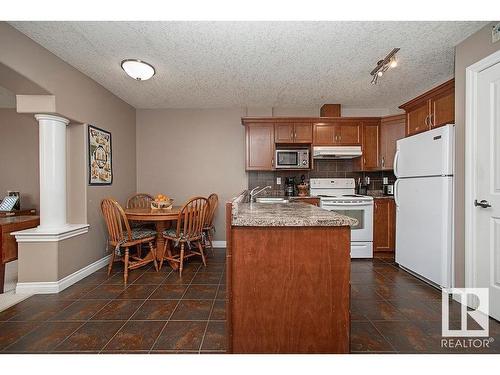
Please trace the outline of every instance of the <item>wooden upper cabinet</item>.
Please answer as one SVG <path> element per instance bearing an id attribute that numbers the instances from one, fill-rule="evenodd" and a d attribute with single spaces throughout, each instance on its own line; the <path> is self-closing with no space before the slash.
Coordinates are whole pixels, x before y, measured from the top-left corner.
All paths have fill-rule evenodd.
<path id="1" fill-rule="evenodd" d="M 318 123 L 314 124 L 314 132 L 313 143 L 316 145 L 323 145 L 327 146 L 336 145 L 361 145 L 361 123 L 356 121 L 357 122 L 344 122 Z"/>
<path id="2" fill-rule="evenodd" d="M 363 154 L 362 159 L 362 170 L 376 170 L 380 169 L 379 162 L 380 129 L 379 122 L 375 123 L 367 123 L 363 124 L 363 141 L 362 150 Z"/>
<path id="3" fill-rule="evenodd" d="M 295 123 L 294 126 L 294 143 L 312 143 L 313 137 L 312 127 L 312 123 Z"/>
<path id="4" fill-rule="evenodd" d="M 379 161 L 381 169 L 386 170 L 392 170 L 396 149 L 396 141 L 405 137 L 405 132 L 406 116 L 402 114 L 400 115 L 389 116 L 381 119 L 380 132 L 380 156 Z"/>
<path id="5" fill-rule="evenodd" d="M 451 92 L 445 92 L 437 96 L 431 100 L 431 115 L 430 119 L 431 127 L 434 128 L 442 126 L 450 123 L 454 123 L 454 109 L 455 111 L 454 102 L 455 97 L 454 94 L 454 90 Z"/>
<path id="6" fill-rule="evenodd" d="M 407 136 L 420 133 L 424 131 L 429 130 L 429 111 L 430 111 L 428 102 L 425 102 L 418 106 L 412 109 L 407 112 L 406 128 L 406 132 Z"/>
<path id="7" fill-rule="evenodd" d="M 407 116 L 406 121 L 406 135 L 409 136 L 415 134 L 450 123 L 454 123 L 454 102 L 455 98 L 454 91 L 454 78 L 440 85 L 412 100 L 398 107 L 406 111 Z"/>
<path id="8" fill-rule="evenodd" d="M 275 138 L 274 134 L 275 130 L 273 123 L 258 123 L 252 124 L 246 124 L 245 128 L 246 136 L 246 170 L 274 170 L 274 162 Z"/>
<path id="9" fill-rule="evenodd" d="M 312 123 L 275 123 L 275 143 L 312 143 Z"/>
<path id="10" fill-rule="evenodd" d="M 319 145 L 333 145 L 335 142 L 335 125 L 330 123 L 317 123 L 313 125 L 313 132 L 314 130 L 313 138 L 314 144 Z"/>
<path id="11" fill-rule="evenodd" d="M 341 145 L 361 145 L 361 123 L 343 123 L 337 125 L 335 130 L 336 136 L 336 144 Z"/>
<path id="12" fill-rule="evenodd" d="M 292 123 L 279 123 L 275 124 L 275 142 L 278 143 L 293 143 L 294 137 L 294 124 Z"/>
<path id="13" fill-rule="evenodd" d="M 374 221 L 373 246 L 375 252 L 382 251 L 395 251 L 395 231 L 396 209 L 394 200 L 390 198 L 375 198 L 374 203 Z"/>

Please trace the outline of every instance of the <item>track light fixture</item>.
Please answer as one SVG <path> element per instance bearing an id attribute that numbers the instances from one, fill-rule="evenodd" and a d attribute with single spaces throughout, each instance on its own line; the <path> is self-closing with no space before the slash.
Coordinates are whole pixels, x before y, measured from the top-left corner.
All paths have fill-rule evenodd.
<path id="1" fill-rule="evenodd" d="M 393 68 L 397 67 L 398 63 L 397 61 L 396 54 L 400 49 L 398 48 L 394 48 L 383 60 L 379 60 L 376 67 L 369 73 L 373 77 L 370 83 L 374 85 L 378 83 L 378 78 L 383 76 L 383 75 L 389 68 Z"/>

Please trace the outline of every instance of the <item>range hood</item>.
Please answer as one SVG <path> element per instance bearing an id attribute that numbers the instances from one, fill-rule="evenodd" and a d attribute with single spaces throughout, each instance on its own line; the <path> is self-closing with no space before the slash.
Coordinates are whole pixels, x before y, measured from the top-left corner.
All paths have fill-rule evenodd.
<path id="1" fill-rule="evenodd" d="M 313 159 L 350 159 L 362 156 L 361 146 L 314 146 L 313 149 Z"/>

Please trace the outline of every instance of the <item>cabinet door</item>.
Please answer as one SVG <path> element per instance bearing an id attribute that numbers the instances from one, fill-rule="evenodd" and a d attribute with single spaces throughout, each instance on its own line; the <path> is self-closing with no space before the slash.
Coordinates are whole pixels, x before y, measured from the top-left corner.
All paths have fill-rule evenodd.
<path id="1" fill-rule="evenodd" d="M 431 127 L 434 128 L 442 126 L 450 123 L 454 123 L 454 98 L 454 91 L 443 94 L 431 100 L 431 107 L 432 111 L 431 120 Z"/>
<path id="2" fill-rule="evenodd" d="M 419 106 L 412 109 L 407 112 L 407 126 L 406 135 L 408 136 L 422 132 L 430 129 L 429 121 L 430 113 L 429 105 L 429 101 L 426 101 Z"/>
<path id="3" fill-rule="evenodd" d="M 364 170 L 375 170 L 379 169 L 379 146 L 380 142 L 379 131 L 379 123 L 368 123 L 363 125 L 363 151 L 362 161 L 363 159 L 362 168 Z"/>
<path id="4" fill-rule="evenodd" d="M 394 200 L 389 198 L 383 198 L 379 199 L 375 199 L 374 206 L 374 236 L 373 240 L 374 244 L 374 251 L 394 251 L 395 245 L 395 207 Z"/>
<path id="5" fill-rule="evenodd" d="M 294 137 L 294 124 L 292 123 L 279 123 L 275 124 L 275 142 L 278 143 L 293 143 Z"/>
<path id="6" fill-rule="evenodd" d="M 314 130 L 313 138 L 314 144 L 319 145 L 332 145 L 336 142 L 334 141 L 335 131 L 335 125 L 333 124 L 318 123 L 313 125 L 313 132 Z"/>
<path id="7" fill-rule="evenodd" d="M 351 124 L 337 124 L 335 130 L 335 136 L 336 144 L 341 145 L 361 145 L 361 123 L 353 123 Z"/>
<path id="8" fill-rule="evenodd" d="M 406 116 L 403 114 L 389 117 L 381 119 L 380 134 L 380 157 L 379 162 L 382 169 L 387 170 L 392 170 L 396 149 L 396 141 L 405 137 L 405 126 Z"/>
<path id="9" fill-rule="evenodd" d="M 246 124 L 246 170 L 274 170 L 274 124 Z"/>
<path id="10" fill-rule="evenodd" d="M 312 143 L 312 124 L 310 123 L 295 123 L 294 130 L 294 142 L 297 143 Z"/>

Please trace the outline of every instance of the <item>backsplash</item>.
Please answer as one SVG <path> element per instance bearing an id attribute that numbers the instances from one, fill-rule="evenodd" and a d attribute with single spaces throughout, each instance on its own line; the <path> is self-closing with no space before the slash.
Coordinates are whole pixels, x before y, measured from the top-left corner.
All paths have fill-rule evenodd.
<path id="1" fill-rule="evenodd" d="M 362 179 L 366 176 L 370 177 L 370 181 L 369 190 L 382 190 L 383 186 L 383 177 L 388 177 L 389 183 L 393 183 L 396 179 L 392 171 L 360 172 L 353 171 L 354 167 L 353 159 L 347 159 L 343 160 L 314 160 L 314 169 L 309 171 L 296 171 L 290 170 L 286 171 L 282 170 L 272 171 L 248 171 L 248 188 L 251 189 L 257 186 L 271 186 L 276 193 L 282 192 L 284 188 L 285 177 L 295 177 L 296 183 L 300 183 L 302 174 L 305 176 L 305 181 L 308 182 L 310 178 L 353 178 L 357 181 L 358 177 Z M 281 177 L 281 185 L 276 184 L 276 177 Z"/>

